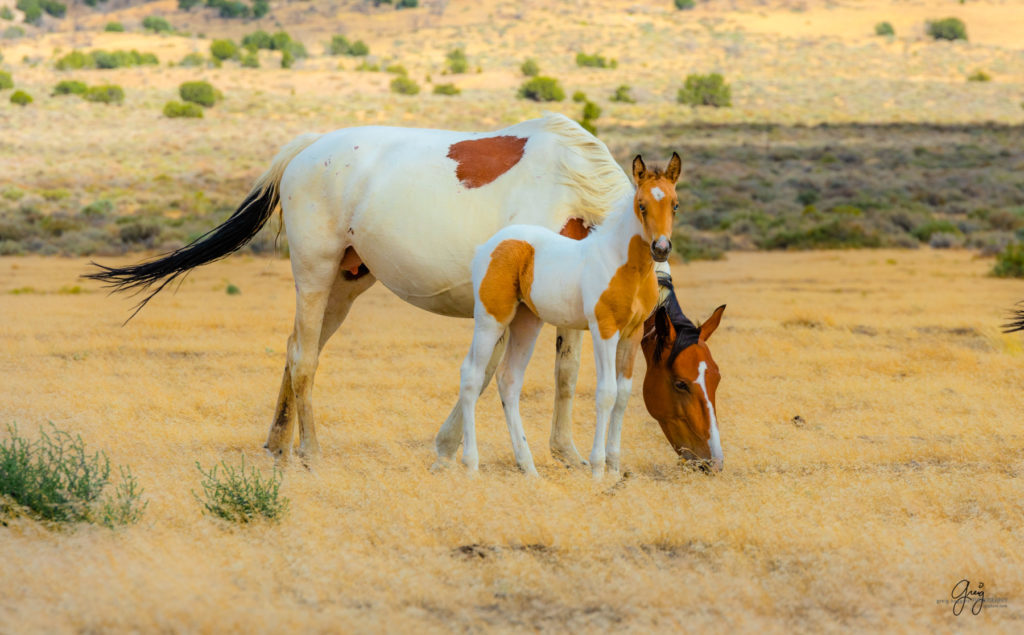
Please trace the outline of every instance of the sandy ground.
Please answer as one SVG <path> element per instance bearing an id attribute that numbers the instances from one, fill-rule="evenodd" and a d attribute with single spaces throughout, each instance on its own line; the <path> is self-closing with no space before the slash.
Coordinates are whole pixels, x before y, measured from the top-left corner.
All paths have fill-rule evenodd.
<path id="1" fill-rule="evenodd" d="M 438 317 L 405 305 L 378 285 L 362 298 L 322 358 L 315 396 L 324 461 L 315 471 L 288 467 L 282 490 L 292 509 L 281 524 L 234 527 L 204 516 L 192 494 L 201 480 L 195 464 L 246 458 L 269 472 L 273 463 L 261 450 L 276 396 L 293 304 L 288 262 L 271 258 L 236 257 L 194 272 L 177 293 L 160 296 L 133 322 L 121 328 L 130 304 L 76 278 L 88 267 L 83 260 L 0 258 L 0 419 L 30 434 L 50 420 L 135 472 L 150 503 L 142 523 L 116 531 L 90 527 L 55 533 L 23 519 L 10 524 L 0 541 L 0 632 L 370 630 L 670 630 L 687 629 L 784 631 L 833 629 L 1019 631 L 1024 617 L 1022 392 L 1024 339 L 997 331 L 1008 307 L 1024 297 L 1022 283 L 986 277 L 991 262 L 962 251 L 734 253 L 727 260 L 674 267 L 683 307 L 696 320 L 727 302 L 723 324 L 710 343 L 724 376 L 718 396 L 726 470 L 713 478 L 682 470 L 636 392 L 626 416 L 622 453 L 628 477 L 594 484 L 587 472 L 565 469 L 545 449 L 552 399 L 553 329 L 545 329 L 526 378 L 522 413 L 542 478 L 531 482 L 516 471 L 493 387 L 481 401 L 478 414 L 482 473 L 471 480 L 459 468 L 432 474 L 432 437 L 456 397 L 458 366 L 469 342 L 471 322 Z M 586 451 L 592 434 L 593 364 L 586 347 L 574 423 L 576 443 Z M 990 602 L 979 615 L 953 616 L 945 600 L 961 578 L 984 585 Z M 238 285 L 241 295 L 226 295 L 227 283 Z"/>

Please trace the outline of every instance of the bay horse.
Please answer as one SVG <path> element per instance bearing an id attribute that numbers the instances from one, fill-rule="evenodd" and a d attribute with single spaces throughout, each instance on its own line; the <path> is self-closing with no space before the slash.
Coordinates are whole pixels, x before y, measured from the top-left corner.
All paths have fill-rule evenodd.
<path id="1" fill-rule="evenodd" d="M 474 309 L 470 265 L 475 248 L 498 230 L 510 224 L 536 225 L 577 239 L 587 235 L 587 228 L 599 223 L 616 202 L 632 194 L 633 186 L 604 144 L 565 116 L 550 114 L 490 133 L 371 126 L 341 129 L 330 133 L 301 135 L 283 147 L 231 218 L 190 244 L 152 260 L 121 268 L 105 267 L 87 277 L 105 282 L 115 290 L 146 291 L 133 316 L 159 291 L 194 268 L 219 259 L 241 248 L 265 225 L 280 201 L 296 289 L 296 311 L 277 403 L 265 446 L 275 457 L 284 458 L 291 454 L 296 415 L 299 429 L 299 454 L 309 461 L 319 456 L 312 405 L 313 380 L 321 349 L 343 323 L 354 301 L 378 280 L 399 297 L 417 307 L 448 316 L 471 317 Z M 558 327 L 555 374 L 556 394 L 550 437 L 551 454 L 569 464 L 584 465 L 571 437 L 572 399 L 577 378 L 582 332 L 568 327 Z M 462 440 L 461 411 L 455 406 L 434 442 L 439 456 L 453 456 Z M 504 340 L 500 338 L 485 367 L 485 386 L 504 352 Z"/>
<path id="2" fill-rule="evenodd" d="M 716 392 L 721 377 L 719 369 L 706 342 L 720 324 L 725 305 L 719 306 L 706 321 L 699 326 L 693 324 L 683 312 L 676 297 L 670 276 L 658 272 L 658 281 L 662 298 L 656 310 L 646 321 L 641 346 L 647 365 L 643 386 L 644 401 L 649 414 L 657 420 L 673 448 L 681 458 L 694 461 L 702 469 L 721 470 L 724 462 L 716 408 Z"/>
<path id="3" fill-rule="evenodd" d="M 519 414 L 519 399 L 525 371 L 542 324 L 549 323 L 562 328 L 590 329 L 597 375 L 595 436 L 589 458 L 593 477 L 602 478 L 607 460 L 609 471 L 619 472 L 622 420 L 631 390 L 634 355 L 643 334 L 642 326 L 655 309 L 659 296 L 654 262 L 665 262 L 671 250 L 671 237 L 678 201 L 675 186 L 681 172 L 681 158 L 674 152 L 665 170 L 648 170 L 640 155 L 635 156 L 632 167 L 636 188 L 634 194 L 622 198 L 595 231 L 583 240 L 573 240 L 540 226 L 514 225 L 501 229 L 478 249 L 471 263 L 474 301 L 474 328 L 472 342 L 460 372 L 459 406 L 462 410 L 463 462 L 471 472 L 478 470 L 479 462 L 475 433 L 475 405 L 483 386 L 488 362 L 498 341 L 508 332 L 507 350 L 497 380 L 515 458 L 519 468 L 531 476 L 537 474 Z"/>

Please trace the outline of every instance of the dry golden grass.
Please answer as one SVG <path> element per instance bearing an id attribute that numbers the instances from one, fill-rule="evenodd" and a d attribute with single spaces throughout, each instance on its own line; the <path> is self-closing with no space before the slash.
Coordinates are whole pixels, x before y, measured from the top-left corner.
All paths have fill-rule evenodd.
<path id="1" fill-rule="evenodd" d="M 470 339 L 471 322 L 437 317 L 404 304 L 378 286 L 364 296 L 322 358 L 315 397 L 324 461 L 314 472 L 289 466 L 282 486 L 293 507 L 281 525 L 233 527 L 203 516 L 190 491 L 198 488 L 197 460 L 206 465 L 243 454 L 267 471 L 272 463 L 260 450 L 274 403 L 293 306 L 288 262 L 239 256 L 194 272 L 175 295 L 163 294 L 124 329 L 129 303 L 86 284 L 71 294 L 86 261 L 13 258 L 0 260 L 0 419 L 31 433 L 50 420 L 134 468 L 150 502 L 142 524 L 115 531 L 89 527 L 54 533 L 22 519 L 0 530 L 0 630 L 7 632 L 156 631 L 304 631 L 597 630 L 800 630 L 843 629 L 1020 631 L 1024 619 L 1022 378 L 1022 338 L 997 332 L 1004 310 L 1024 295 L 1019 282 L 986 277 L 990 263 L 964 252 L 922 251 L 734 254 L 725 261 L 676 266 L 674 273 L 685 310 L 697 320 L 722 302 L 730 306 L 711 343 L 724 377 L 718 396 L 727 469 L 712 478 L 682 470 L 634 391 L 623 439 L 627 479 L 594 484 L 587 472 L 567 470 L 547 456 L 546 441 L 552 398 L 553 331 L 545 329 L 525 382 L 523 415 L 542 477 L 532 482 L 516 472 L 493 387 L 479 405 L 482 474 L 470 480 L 458 469 L 432 475 L 432 437 L 456 397 L 458 366 Z M 956 618 L 942 601 L 961 577 L 984 583 L 989 598 L 1006 597 L 1006 606 Z M 587 449 L 592 431 L 594 366 L 585 351 L 574 424 L 576 443 Z M 228 281 L 240 287 L 241 295 L 226 295 Z"/>

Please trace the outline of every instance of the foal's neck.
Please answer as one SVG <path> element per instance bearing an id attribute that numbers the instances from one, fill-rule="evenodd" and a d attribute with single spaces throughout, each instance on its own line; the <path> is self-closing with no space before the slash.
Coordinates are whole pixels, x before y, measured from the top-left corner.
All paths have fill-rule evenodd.
<path id="1" fill-rule="evenodd" d="M 591 237 L 593 241 L 592 248 L 613 254 L 616 260 L 623 262 L 629 261 L 631 265 L 645 269 L 653 267 L 654 263 L 649 247 L 643 237 L 643 228 L 634 211 L 632 195 L 628 200 L 622 201 L 612 212 L 608 214 Z M 638 254 L 636 248 L 631 255 L 630 245 L 636 236 L 646 244 L 642 254 Z"/>

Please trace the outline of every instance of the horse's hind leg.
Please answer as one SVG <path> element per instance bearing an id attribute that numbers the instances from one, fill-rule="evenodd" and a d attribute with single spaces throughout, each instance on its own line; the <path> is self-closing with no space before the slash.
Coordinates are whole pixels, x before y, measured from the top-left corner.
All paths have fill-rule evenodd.
<path id="1" fill-rule="evenodd" d="M 318 353 L 322 351 L 327 342 L 344 321 L 355 299 L 374 284 L 376 279 L 371 274 L 365 274 L 354 280 L 345 278 L 343 273 L 336 278 L 331 290 L 322 323 Z M 285 366 L 274 416 L 265 447 L 275 458 L 284 456 L 290 452 L 294 432 L 295 414 L 295 400 L 289 368 Z"/>
<path id="2" fill-rule="evenodd" d="M 462 411 L 460 405 L 457 401 L 452 410 L 443 424 L 435 439 L 435 449 L 438 457 L 431 469 L 436 471 L 447 467 L 453 459 L 462 441 Z M 507 330 L 498 341 L 486 367 L 481 392 L 487 387 L 505 353 L 508 337 Z"/>
<path id="3" fill-rule="evenodd" d="M 571 466 L 584 466 L 588 463 L 582 458 L 574 444 L 571 430 L 573 403 L 580 362 L 583 331 L 559 327 L 557 331 L 555 371 L 555 402 L 550 435 L 550 449 L 553 457 Z"/>
<path id="4" fill-rule="evenodd" d="M 543 322 L 524 305 L 520 306 L 509 327 L 508 336 L 509 341 L 507 353 L 498 373 L 498 387 L 517 464 L 527 475 L 536 477 L 537 473 L 523 427 L 520 414 L 519 403 L 525 371 Z"/>

